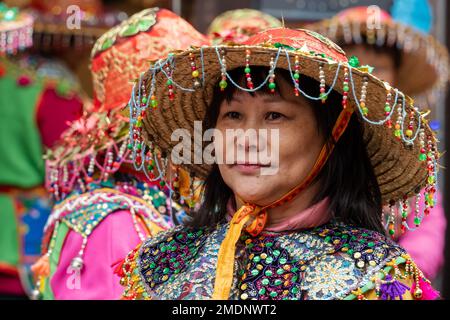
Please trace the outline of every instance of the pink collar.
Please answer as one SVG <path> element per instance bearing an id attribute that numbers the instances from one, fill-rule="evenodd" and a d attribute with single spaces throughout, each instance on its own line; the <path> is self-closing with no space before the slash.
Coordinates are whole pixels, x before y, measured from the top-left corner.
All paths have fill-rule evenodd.
<path id="1" fill-rule="evenodd" d="M 324 199 L 304 210 L 293 216 L 267 228 L 264 229 L 267 231 L 275 232 L 292 231 L 302 229 L 306 229 L 316 227 L 328 222 L 332 218 L 332 214 L 328 208 L 329 206 L 329 198 L 324 198 Z M 230 221 L 233 215 L 236 211 L 235 207 L 232 200 L 230 199 L 227 205 L 227 220 Z"/>

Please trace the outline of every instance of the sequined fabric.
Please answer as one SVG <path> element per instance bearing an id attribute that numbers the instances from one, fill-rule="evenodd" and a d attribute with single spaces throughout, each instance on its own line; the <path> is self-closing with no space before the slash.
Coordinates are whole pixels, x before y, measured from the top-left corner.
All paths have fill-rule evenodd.
<path id="1" fill-rule="evenodd" d="M 342 299 L 347 296 L 354 290 L 368 283 L 373 276 L 391 260 L 405 254 L 404 250 L 377 232 L 333 223 L 321 227 L 298 232 L 284 233 L 264 232 L 255 238 L 244 232 L 237 244 L 234 281 L 229 299 L 247 299 L 270 300 L 293 299 L 307 300 L 318 299 Z M 141 282 L 137 287 L 145 289 L 146 295 L 156 299 L 210 299 L 212 295 L 218 251 L 228 228 L 228 224 L 220 224 L 216 228 L 194 229 L 179 227 L 160 234 L 144 243 L 133 257 Z"/>

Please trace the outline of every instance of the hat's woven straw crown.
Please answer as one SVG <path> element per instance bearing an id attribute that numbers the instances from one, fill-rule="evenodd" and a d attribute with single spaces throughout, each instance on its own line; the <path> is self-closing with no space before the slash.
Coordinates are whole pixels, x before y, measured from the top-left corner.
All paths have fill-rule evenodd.
<path id="1" fill-rule="evenodd" d="M 326 85 L 343 94 L 344 68 L 347 68 L 350 74 L 349 106 L 359 110 L 360 93 L 364 82 L 368 82 L 365 103 L 371 111 L 366 118 L 361 112 L 357 112 L 357 116 L 364 126 L 364 137 L 369 155 L 379 183 L 384 202 L 401 199 L 405 196 L 410 196 L 426 183 L 427 173 L 426 162 L 419 161 L 420 149 L 417 133 L 410 138 L 403 135 L 401 140 L 395 137 L 392 129 L 382 125 L 386 120 L 385 105 L 388 93 L 392 94 L 392 109 L 403 108 L 404 115 L 415 115 L 410 119 L 415 132 L 422 128 L 425 136 L 430 138 L 435 144 L 434 135 L 409 98 L 367 72 L 365 68 L 359 68 L 349 65 L 343 51 L 328 39 L 308 30 L 293 30 L 282 28 L 268 30 L 252 37 L 243 45 L 198 48 L 172 54 L 166 61 L 158 61 L 142 77 L 139 83 L 146 83 L 147 90 L 158 102 L 158 107 L 148 111 L 143 121 L 143 135 L 149 144 L 154 143 L 166 156 L 179 141 L 171 141 L 171 136 L 175 129 L 184 128 L 194 133 L 194 121 L 202 121 L 206 110 L 211 102 L 214 89 L 220 79 L 222 70 L 221 59 L 225 58 L 227 71 L 245 65 L 245 50 L 251 50 L 251 66 L 268 66 L 272 58 L 276 61 L 276 67 L 292 71 L 295 55 L 299 60 L 301 73 L 319 81 L 319 67 L 324 68 Z M 201 66 L 199 78 L 203 81 L 200 88 L 193 87 L 192 64 L 192 55 L 197 66 Z M 207 174 L 210 167 L 204 164 L 185 164 L 187 168 L 202 176 Z M 164 71 L 167 66 L 171 67 L 170 78 L 175 85 L 173 99 L 169 98 L 166 87 L 168 72 Z M 134 92 L 135 97 L 139 94 L 140 86 Z M 194 159 L 194 150 L 202 152 L 202 148 L 192 149 Z M 389 118 L 394 117 L 392 112 Z M 395 101 L 400 104 L 396 106 Z"/>

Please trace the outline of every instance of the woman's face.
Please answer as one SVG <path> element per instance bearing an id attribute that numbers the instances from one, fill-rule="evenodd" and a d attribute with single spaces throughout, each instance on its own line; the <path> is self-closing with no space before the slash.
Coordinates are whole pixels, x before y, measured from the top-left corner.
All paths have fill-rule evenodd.
<path id="1" fill-rule="evenodd" d="M 319 131 L 314 112 L 306 99 L 302 97 L 296 97 L 293 92 L 293 85 L 282 79 L 278 79 L 278 87 L 281 94 L 258 94 L 254 96 L 239 90 L 235 94 L 230 102 L 224 100 L 221 105 L 216 127 L 222 134 L 224 142 L 221 148 L 216 145 L 216 155 L 221 152 L 224 159 L 232 155 L 231 160 L 218 165 L 221 174 L 226 184 L 231 188 L 235 195 L 239 197 L 244 201 L 264 206 L 280 198 L 303 181 L 313 167 L 324 143 L 324 137 Z M 244 131 L 252 129 L 268 131 L 266 138 L 260 134 L 258 139 L 245 138 L 227 135 L 226 129 L 240 129 Z M 262 155 L 270 155 L 270 164 L 263 160 Z M 275 129 L 280 133 L 278 138 L 270 133 Z M 275 169 L 278 164 L 278 170 L 269 170 L 268 165 Z M 276 155 L 271 153 L 278 153 L 278 162 Z"/>

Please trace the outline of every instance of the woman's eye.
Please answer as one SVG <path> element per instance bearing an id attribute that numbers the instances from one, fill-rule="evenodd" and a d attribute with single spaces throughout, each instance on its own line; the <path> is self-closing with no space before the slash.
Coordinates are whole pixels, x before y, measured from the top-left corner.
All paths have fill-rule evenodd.
<path id="1" fill-rule="evenodd" d="M 270 112 L 266 114 L 266 120 L 276 120 L 281 118 L 284 116 L 280 113 L 276 112 Z"/>
<path id="2" fill-rule="evenodd" d="M 227 112 L 224 116 L 225 118 L 236 119 L 240 119 L 241 115 L 239 112 L 231 111 L 229 112 Z"/>

